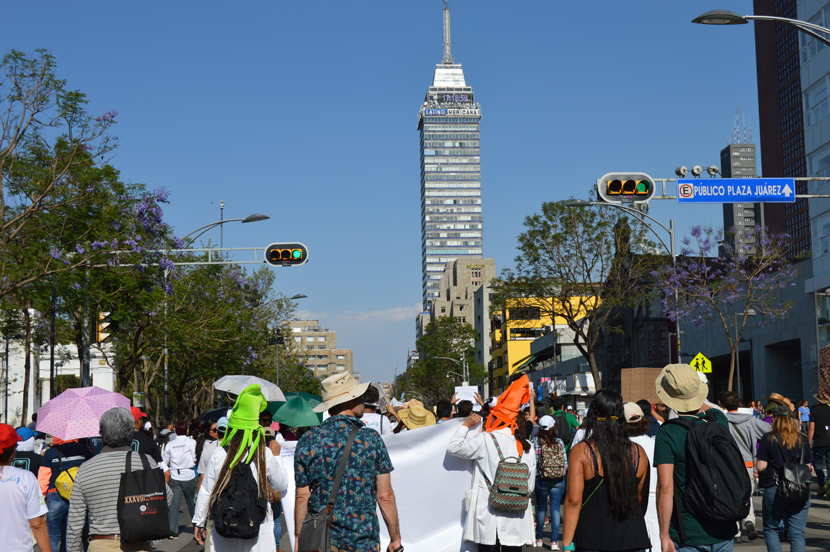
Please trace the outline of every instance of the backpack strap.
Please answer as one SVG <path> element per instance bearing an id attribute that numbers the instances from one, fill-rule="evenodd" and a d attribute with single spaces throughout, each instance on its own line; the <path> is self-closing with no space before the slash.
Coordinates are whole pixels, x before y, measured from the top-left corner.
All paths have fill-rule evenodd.
<path id="1" fill-rule="evenodd" d="M 489 433 L 490 437 L 491 437 L 499 456 L 499 461 L 502 462 L 506 459 L 505 458 L 502 453 L 500 446 L 494 434 L 493 433 Z"/>
<path id="2" fill-rule="evenodd" d="M 360 428 L 359 426 L 355 426 L 351 432 L 344 448 L 338 470 L 333 482 L 326 506 L 327 516 L 330 517 L 334 506 L 339 488 L 350 454 L 353 442 Z"/>
<path id="3" fill-rule="evenodd" d="M 750 444 L 744 435 L 740 430 L 738 427 L 737 423 L 730 421 L 730 425 L 734 428 L 738 435 L 741 441 L 746 447 L 751 452 L 752 452 L 752 448 Z"/>

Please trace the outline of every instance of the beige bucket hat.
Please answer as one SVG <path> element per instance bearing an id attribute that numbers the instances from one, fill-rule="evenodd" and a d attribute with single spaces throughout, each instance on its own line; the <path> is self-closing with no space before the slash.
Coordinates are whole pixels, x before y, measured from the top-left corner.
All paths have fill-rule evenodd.
<path id="1" fill-rule="evenodd" d="M 313 412 L 323 412 L 338 404 L 344 403 L 356 398 L 362 397 L 368 388 L 371 382 L 360 383 L 353 377 L 351 373 L 345 372 L 340 374 L 336 374 L 328 377 L 321 382 L 322 396 L 323 402 L 313 408 Z"/>
<path id="2" fill-rule="evenodd" d="M 687 364 L 668 364 L 661 372 L 655 382 L 658 398 L 669 407 L 679 412 L 689 412 L 698 410 L 708 395 L 708 385 L 702 382 L 693 367 Z"/>

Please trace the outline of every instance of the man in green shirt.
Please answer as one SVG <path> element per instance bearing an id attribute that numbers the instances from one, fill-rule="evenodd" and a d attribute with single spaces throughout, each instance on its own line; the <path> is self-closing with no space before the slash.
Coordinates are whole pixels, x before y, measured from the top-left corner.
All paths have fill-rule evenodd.
<path id="1" fill-rule="evenodd" d="M 575 434 L 580 424 L 573 414 L 564 410 L 564 400 L 558 397 L 553 399 L 551 409 L 551 416 L 554 418 L 556 430 L 559 438 L 562 439 L 566 446 L 566 450 L 570 448 Z"/>
<path id="2" fill-rule="evenodd" d="M 673 515 L 675 491 L 680 493 L 680 502 L 682 506 L 686 487 L 687 465 L 685 442 L 688 430 L 678 424 L 664 424 L 656 436 L 654 459 L 658 477 L 657 490 L 657 508 L 663 552 L 729 552 L 733 550 L 733 537 L 736 527 L 735 521 L 720 522 L 704 519 L 697 519 L 683 507 Z M 702 382 L 692 367 L 685 364 L 672 364 L 665 367 L 656 381 L 657 395 L 664 404 L 678 412 L 680 417 L 691 419 L 704 416 L 702 406 L 708 394 L 708 386 Z M 678 515 L 682 515 L 687 537 L 684 543 L 680 541 Z M 728 421 L 722 412 L 715 410 L 717 421 L 728 428 Z"/>

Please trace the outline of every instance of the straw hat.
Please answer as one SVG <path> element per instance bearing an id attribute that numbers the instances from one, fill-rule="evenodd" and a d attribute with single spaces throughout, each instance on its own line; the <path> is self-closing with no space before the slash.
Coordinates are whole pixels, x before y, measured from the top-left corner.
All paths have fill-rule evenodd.
<path id="1" fill-rule="evenodd" d="M 689 364 L 668 364 L 661 372 L 655 382 L 657 396 L 666 405 L 679 412 L 689 412 L 698 410 L 708 395 L 708 385 L 702 382 L 694 369 Z"/>
<path id="2" fill-rule="evenodd" d="M 407 403 L 408 407 L 400 410 L 398 414 L 406 427 L 411 430 L 436 424 L 436 420 L 434 414 L 426 409 L 420 401 L 414 399 Z"/>
<path id="3" fill-rule="evenodd" d="M 322 394 L 323 402 L 313 408 L 314 412 L 323 412 L 328 410 L 333 406 L 347 402 L 362 396 L 368 388 L 371 382 L 359 383 L 348 371 L 328 377 L 321 382 Z"/>
<path id="4" fill-rule="evenodd" d="M 822 392 L 820 390 L 818 394 L 813 395 L 817 402 L 821 404 L 830 404 L 830 397 L 829 397 Z"/>

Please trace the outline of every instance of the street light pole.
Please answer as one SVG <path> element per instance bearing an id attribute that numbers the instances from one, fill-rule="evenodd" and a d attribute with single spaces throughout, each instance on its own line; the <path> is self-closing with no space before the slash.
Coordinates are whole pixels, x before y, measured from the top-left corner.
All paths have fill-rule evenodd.
<path id="1" fill-rule="evenodd" d="M 462 355 L 462 360 L 460 361 L 456 359 L 448 357 L 444 357 L 436 356 L 430 358 L 437 359 L 448 360 L 454 362 L 462 367 L 462 386 L 467 386 L 469 383 L 469 376 L 466 359 L 466 355 Z"/>

